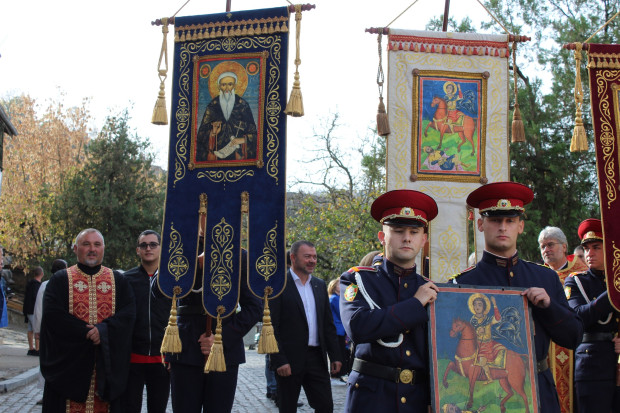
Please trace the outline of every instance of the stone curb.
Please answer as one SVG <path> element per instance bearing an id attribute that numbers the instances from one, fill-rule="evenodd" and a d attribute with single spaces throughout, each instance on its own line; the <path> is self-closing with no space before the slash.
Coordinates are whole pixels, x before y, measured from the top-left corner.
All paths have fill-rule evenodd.
<path id="1" fill-rule="evenodd" d="M 36 380 L 39 372 L 39 367 L 35 367 L 19 375 L 7 380 L 0 382 L 0 393 L 6 393 L 19 387 L 23 386 L 32 382 Z"/>

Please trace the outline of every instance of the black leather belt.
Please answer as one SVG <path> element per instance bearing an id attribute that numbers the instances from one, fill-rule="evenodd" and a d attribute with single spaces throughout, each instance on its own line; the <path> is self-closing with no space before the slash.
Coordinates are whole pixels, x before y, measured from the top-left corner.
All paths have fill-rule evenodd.
<path id="1" fill-rule="evenodd" d="M 203 306 L 199 305 L 182 305 L 177 307 L 177 315 L 206 315 L 206 311 L 204 310 Z"/>
<path id="2" fill-rule="evenodd" d="M 426 374 L 422 372 L 414 370 L 389 367 L 370 362 L 357 358 L 355 358 L 353 362 L 352 370 L 356 371 L 360 373 L 398 383 L 410 384 L 413 385 L 423 380 L 426 376 Z"/>
<path id="3" fill-rule="evenodd" d="M 609 332 L 597 332 L 589 333 L 585 332 L 583 336 L 582 342 L 586 343 L 590 342 L 605 341 L 609 341 L 613 340 L 614 336 L 614 334 Z"/>
<path id="4" fill-rule="evenodd" d="M 537 372 L 540 373 L 541 373 L 549 369 L 548 358 L 546 358 L 542 360 L 537 362 Z"/>

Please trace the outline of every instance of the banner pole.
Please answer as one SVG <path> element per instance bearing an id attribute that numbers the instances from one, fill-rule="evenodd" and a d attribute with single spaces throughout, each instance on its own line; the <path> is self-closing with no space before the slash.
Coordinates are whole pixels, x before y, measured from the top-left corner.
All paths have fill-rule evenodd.
<path id="1" fill-rule="evenodd" d="M 448 25 L 449 11 L 450 4 L 450 0 L 445 0 L 445 6 L 443 20 L 443 26 L 442 30 L 443 32 L 447 32 Z"/>

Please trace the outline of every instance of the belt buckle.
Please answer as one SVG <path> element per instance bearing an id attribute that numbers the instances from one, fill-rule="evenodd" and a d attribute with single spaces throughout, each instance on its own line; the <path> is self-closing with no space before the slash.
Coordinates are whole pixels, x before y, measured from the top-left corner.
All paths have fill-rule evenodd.
<path id="1" fill-rule="evenodd" d="M 414 373 L 412 370 L 406 369 L 402 369 L 400 372 L 399 377 L 399 381 L 402 383 L 406 384 L 410 384 L 412 381 L 414 377 Z"/>

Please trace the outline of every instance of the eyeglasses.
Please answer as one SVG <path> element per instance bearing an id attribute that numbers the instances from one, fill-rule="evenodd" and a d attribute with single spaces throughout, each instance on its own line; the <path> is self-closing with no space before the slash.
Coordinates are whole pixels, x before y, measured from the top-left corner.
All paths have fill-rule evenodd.
<path id="1" fill-rule="evenodd" d="M 148 243 L 142 243 L 137 246 L 142 250 L 145 250 L 150 247 L 151 251 L 152 250 L 158 247 L 160 244 L 155 242 L 152 242 Z"/>
<path id="2" fill-rule="evenodd" d="M 548 242 L 550 243 L 542 244 L 540 246 L 541 251 L 546 249 L 547 248 L 551 248 L 551 249 L 555 247 L 555 246 L 559 244 L 560 243 L 552 242 Z"/>

